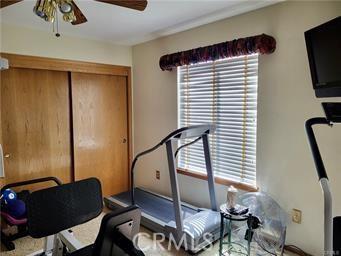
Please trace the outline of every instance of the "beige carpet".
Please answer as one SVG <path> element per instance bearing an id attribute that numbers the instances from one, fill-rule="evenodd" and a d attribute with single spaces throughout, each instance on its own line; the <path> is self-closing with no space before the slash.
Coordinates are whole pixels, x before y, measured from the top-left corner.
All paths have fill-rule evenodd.
<path id="1" fill-rule="evenodd" d="M 172 248 L 168 251 L 168 243 L 164 242 L 159 244 L 154 244 L 152 239 L 145 236 L 141 236 L 139 240 L 139 246 L 142 248 L 151 248 L 143 251 L 147 255 L 155 256 L 159 256 L 176 255 L 176 256 L 189 255 L 185 251 Z M 35 239 L 28 237 L 16 240 L 15 243 L 16 249 L 10 252 L 4 251 L 1 247 L 1 256 L 24 256 L 39 250 L 43 248 L 43 239 Z M 82 225 L 73 228 L 74 233 L 75 237 L 85 245 L 93 243 L 97 235 L 102 217 L 105 215 L 103 214 L 91 221 Z M 219 243 L 215 243 L 211 250 L 202 252 L 201 251 L 200 256 L 209 256 L 219 255 L 218 251 Z M 141 227 L 141 232 L 145 232 L 151 236 L 153 236 L 151 232 Z"/>

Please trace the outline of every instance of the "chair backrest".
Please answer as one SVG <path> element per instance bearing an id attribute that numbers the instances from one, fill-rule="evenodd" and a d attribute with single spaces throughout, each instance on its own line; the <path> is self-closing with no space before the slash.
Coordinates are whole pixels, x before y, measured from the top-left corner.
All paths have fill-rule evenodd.
<path id="1" fill-rule="evenodd" d="M 135 236 L 138 234 L 140 225 L 141 211 L 137 206 L 131 206 L 106 214 L 103 218 L 101 224 L 99 232 L 93 247 L 93 256 L 120 256 L 124 255 L 137 256 L 144 256 L 144 253 L 134 243 L 138 241 Z"/>
<path id="2" fill-rule="evenodd" d="M 58 233 L 64 230 L 86 222 L 98 216 L 102 211 L 103 206 L 101 185 L 98 179 L 92 178 L 83 180 L 33 192 L 29 197 L 27 203 L 27 208 L 28 230 L 30 236 L 34 238 L 39 238 L 44 237 Z"/>

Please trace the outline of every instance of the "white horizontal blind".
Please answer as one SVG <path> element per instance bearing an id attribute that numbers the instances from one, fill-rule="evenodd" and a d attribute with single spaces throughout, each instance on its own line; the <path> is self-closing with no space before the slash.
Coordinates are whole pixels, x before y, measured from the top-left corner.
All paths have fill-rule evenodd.
<path id="1" fill-rule="evenodd" d="M 178 123 L 179 127 L 209 123 L 214 123 L 217 127 L 216 133 L 209 136 L 214 174 L 219 177 L 254 186 L 256 185 L 256 146 L 257 100 L 258 62 L 258 55 L 256 54 L 208 62 L 178 67 Z M 198 142 L 180 151 L 178 164 L 180 168 L 201 173 L 206 173 L 202 142 Z M 189 140 L 181 143 L 188 143 Z"/>

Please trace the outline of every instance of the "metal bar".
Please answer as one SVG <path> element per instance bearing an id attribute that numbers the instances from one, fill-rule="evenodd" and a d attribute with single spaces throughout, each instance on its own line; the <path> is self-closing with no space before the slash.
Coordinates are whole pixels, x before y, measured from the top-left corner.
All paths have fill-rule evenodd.
<path id="1" fill-rule="evenodd" d="M 61 232 L 60 231 L 59 236 L 61 240 L 66 246 L 69 250 L 71 252 L 77 251 L 78 250 L 84 247 L 84 246 L 81 242 L 77 240 L 73 234 L 73 232 L 69 230 L 65 230 Z"/>
<path id="2" fill-rule="evenodd" d="M 134 180 L 134 169 L 137 162 L 139 158 L 140 157 L 144 155 L 148 154 L 154 151 L 160 147 L 161 145 L 162 147 L 162 143 L 159 143 L 153 147 L 138 154 L 134 159 L 132 163 L 131 169 L 130 171 L 131 189 L 130 187 L 131 195 L 131 204 L 134 205 L 135 203 L 135 195 L 134 191 L 135 187 Z"/>
<path id="3" fill-rule="evenodd" d="M 229 218 L 227 221 L 228 221 L 228 243 L 229 248 L 231 247 L 231 243 L 232 239 L 231 240 L 232 232 L 232 222 Z"/>
<path id="4" fill-rule="evenodd" d="M 222 213 L 220 215 L 221 222 L 220 225 L 220 232 L 219 247 L 219 256 L 223 255 L 223 246 L 224 232 L 225 234 L 224 229 L 225 227 L 224 222 L 224 217 Z"/>
<path id="5" fill-rule="evenodd" d="M 183 139 L 201 136 L 203 134 L 209 134 L 214 132 L 215 130 L 215 125 L 193 125 L 195 126 L 185 127 L 181 128 L 174 131 L 167 136 L 160 142 L 153 147 L 142 152 L 137 155 L 136 156 L 133 161 L 132 164 L 130 171 L 131 185 L 130 183 L 131 198 L 131 202 L 133 206 L 135 204 L 134 191 L 135 186 L 134 183 L 134 169 L 138 159 L 141 157 L 154 151 L 164 144 L 165 144 L 173 139 Z"/>
<path id="6" fill-rule="evenodd" d="M 173 154 L 172 142 L 171 140 L 166 142 L 166 146 L 168 162 L 170 179 L 171 185 L 172 194 L 174 211 L 175 215 L 176 229 L 177 235 L 177 239 L 181 239 L 181 237 L 183 233 L 183 222 L 181 214 L 181 203 L 179 190 L 177 178 L 177 174 L 176 172 L 174 155 Z"/>
<path id="7" fill-rule="evenodd" d="M 8 188 L 11 188 L 21 186 L 29 185 L 33 184 L 46 182 L 51 181 L 55 182 L 58 185 L 62 185 L 62 183 L 58 178 L 54 177 L 50 176 L 52 177 L 47 177 L 35 179 L 30 180 L 26 181 L 19 182 L 8 184 L 1 188 L 1 191 L 3 191 Z"/>
<path id="8" fill-rule="evenodd" d="M 43 250 L 44 254 L 42 255 L 47 255 L 45 256 L 52 255 L 53 253 L 53 252 L 57 238 L 57 234 L 56 234 L 54 235 L 53 235 L 46 237 L 44 243 L 44 248 Z"/>
<path id="9" fill-rule="evenodd" d="M 318 118 L 312 118 L 306 121 L 305 126 L 310 146 L 314 161 L 318 176 L 321 187 L 323 192 L 324 198 L 324 255 L 326 256 L 333 255 L 333 228 L 332 205 L 332 195 L 330 189 L 328 178 L 323 162 L 318 146 L 314 132 L 312 126 L 318 124 L 324 124 L 332 126 L 330 122 L 325 118 L 320 117 Z"/>
<path id="10" fill-rule="evenodd" d="M 175 159 L 176 158 L 180 150 L 188 146 L 192 145 L 201 139 L 201 137 L 198 137 L 198 138 L 190 142 L 179 147 L 176 151 L 174 155 Z"/>
<path id="11" fill-rule="evenodd" d="M 313 157 L 319 180 L 323 178 L 328 178 L 323 162 L 314 133 L 312 126 L 318 124 L 324 124 L 331 125 L 331 123 L 325 118 L 312 118 L 308 120 L 307 120 L 305 124 L 306 131 L 310 145 L 311 150 Z"/>
<path id="12" fill-rule="evenodd" d="M 253 229 L 252 231 L 253 223 L 254 219 L 250 213 L 249 215 L 249 219 L 250 225 L 247 226 L 249 226 L 247 232 L 248 232 L 247 236 L 248 234 L 247 245 L 247 255 L 250 256 L 251 254 L 250 255 L 251 249 L 251 241 L 252 235 Z"/>
<path id="13" fill-rule="evenodd" d="M 208 135 L 206 134 L 202 135 L 205 159 L 207 174 L 207 178 L 209 190 L 210 199 L 211 205 L 211 209 L 215 211 L 217 211 L 217 206 L 215 189 L 214 180 L 214 176 L 212 168 L 211 158 L 209 144 Z"/>
<path id="14" fill-rule="evenodd" d="M 332 196 L 330 188 L 329 181 L 327 178 L 324 178 L 320 179 L 320 184 L 323 192 L 324 200 L 324 255 L 326 256 L 330 256 L 334 255 L 333 250 L 333 223 L 332 202 Z"/>

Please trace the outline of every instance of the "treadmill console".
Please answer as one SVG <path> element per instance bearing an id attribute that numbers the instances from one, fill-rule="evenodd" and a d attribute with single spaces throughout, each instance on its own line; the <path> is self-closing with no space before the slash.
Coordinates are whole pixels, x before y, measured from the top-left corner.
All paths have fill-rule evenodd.
<path id="1" fill-rule="evenodd" d="M 336 123 L 338 122 L 339 124 L 341 121 L 341 102 L 333 103 L 327 102 L 329 103 L 322 103 L 323 108 L 327 119 L 328 121 Z"/>

